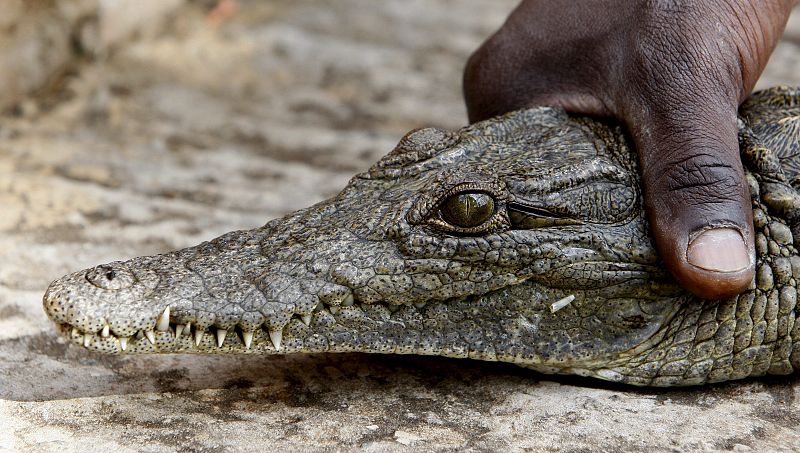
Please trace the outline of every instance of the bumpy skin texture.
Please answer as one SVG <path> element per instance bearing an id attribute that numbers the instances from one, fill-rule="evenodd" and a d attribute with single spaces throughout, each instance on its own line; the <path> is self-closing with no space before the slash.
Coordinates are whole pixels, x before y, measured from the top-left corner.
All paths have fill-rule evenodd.
<path id="1" fill-rule="evenodd" d="M 44 308 L 63 333 L 74 342 L 101 352 L 283 353 L 351 351 L 435 355 L 511 362 L 547 373 L 577 374 L 637 385 L 667 386 L 700 384 L 770 374 L 789 374 L 800 366 L 800 323 L 794 323 L 800 262 L 794 238 L 800 234 L 800 195 L 793 185 L 800 170 L 800 89 L 777 88 L 754 95 L 741 107 L 740 144 L 751 193 L 756 234 L 757 273 L 749 290 L 725 301 L 699 301 L 676 285 L 662 268 L 652 242 L 644 212 L 635 156 L 621 129 L 615 124 L 570 116 L 555 108 L 533 108 L 478 123 L 454 133 L 435 129 L 412 130 L 393 151 L 365 173 L 356 176 L 338 196 L 250 231 L 234 231 L 198 246 L 167 254 L 107 264 L 69 275 L 52 283 L 44 297 Z M 459 194 L 476 194 L 493 204 L 480 223 L 461 227 L 453 224 L 447 206 Z"/>

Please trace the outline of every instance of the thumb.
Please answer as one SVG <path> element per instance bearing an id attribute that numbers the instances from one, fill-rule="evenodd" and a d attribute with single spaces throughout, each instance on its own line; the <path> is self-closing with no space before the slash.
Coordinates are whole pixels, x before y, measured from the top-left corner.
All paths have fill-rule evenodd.
<path id="1" fill-rule="evenodd" d="M 736 103 L 711 96 L 684 96 L 673 97 L 669 102 L 649 102 L 641 108 L 634 110 L 628 123 L 639 153 L 647 211 L 656 246 L 667 267 L 683 287 L 703 298 L 718 299 L 730 297 L 746 289 L 753 278 L 755 270 L 754 237 L 750 196 L 739 154 L 736 115 Z"/>

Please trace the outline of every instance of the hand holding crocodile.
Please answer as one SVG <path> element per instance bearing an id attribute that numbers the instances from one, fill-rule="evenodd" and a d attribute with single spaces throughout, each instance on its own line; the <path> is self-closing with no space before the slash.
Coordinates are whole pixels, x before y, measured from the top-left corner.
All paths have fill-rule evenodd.
<path id="1" fill-rule="evenodd" d="M 743 291 L 753 279 L 755 269 L 752 209 L 737 144 L 736 109 L 753 88 L 781 34 L 796 0 L 716 1 L 664 1 L 596 0 L 576 2 L 555 2 L 548 0 L 526 0 L 511 14 L 504 26 L 471 57 L 464 73 L 464 92 L 470 118 L 473 122 L 531 105 L 549 105 L 584 114 L 618 117 L 624 123 L 638 150 L 647 212 L 657 249 L 669 270 L 684 287 L 703 298 L 721 299 Z"/>

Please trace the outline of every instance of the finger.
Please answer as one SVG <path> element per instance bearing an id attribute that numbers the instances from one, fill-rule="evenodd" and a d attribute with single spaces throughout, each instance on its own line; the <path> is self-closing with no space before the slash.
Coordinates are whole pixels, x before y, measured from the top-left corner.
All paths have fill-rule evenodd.
<path id="1" fill-rule="evenodd" d="M 536 89 L 530 85 L 538 85 L 531 75 L 520 55 L 517 42 L 506 29 L 502 29 L 488 40 L 470 56 L 465 67 L 463 77 L 463 93 L 469 120 L 472 123 L 524 107 L 527 103 L 527 92 Z"/>
<path id="2" fill-rule="evenodd" d="M 726 95 L 704 96 L 697 90 L 688 90 L 692 95 L 674 94 L 672 101 L 651 102 L 639 109 L 628 122 L 639 151 L 647 211 L 657 248 L 668 269 L 683 286 L 702 298 L 717 299 L 729 297 L 743 291 L 753 279 L 755 268 L 754 238 L 750 198 L 739 154 L 736 118 L 736 103 Z"/>
<path id="3" fill-rule="evenodd" d="M 514 110 L 537 105 L 558 106 L 570 111 L 594 115 L 610 115 L 611 110 L 606 107 L 608 100 L 597 96 L 607 91 L 598 87 L 602 79 L 600 75 L 607 60 L 601 40 L 586 37 L 590 30 L 610 26 L 600 18 L 594 18 L 601 23 L 587 25 L 582 8 L 578 5 L 547 2 L 525 1 L 514 11 L 505 24 L 470 57 L 464 70 L 463 89 L 470 122 L 476 122 Z"/>
<path id="4" fill-rule="evenodd" d="M 548 68 L 540 55 L 519 48 L 525 41 L 512 39 L 507 32 L 502 32 L 488 41 L 471 56 L 465 68 L 463 82 L 464 96 L 470 123 L 476 122 L 511 111 L 532 106 L 554 106 L 561 107 L 568 111 L 601 116 L 609 116 L 611 112 L 597 95 L 598 91 L 590 84 L 575 78 L 573 73 L 562 68 Z M 562 62 L 568 57 L 562 56 L 556 60 Z"/>

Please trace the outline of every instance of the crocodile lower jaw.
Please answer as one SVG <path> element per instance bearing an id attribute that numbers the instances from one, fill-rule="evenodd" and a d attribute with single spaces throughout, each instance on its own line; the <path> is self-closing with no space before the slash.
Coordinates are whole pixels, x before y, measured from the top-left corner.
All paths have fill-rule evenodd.
<path id="1" fill-rule="evenodd" d="M 92 350 L 107 353 L 243 353 L 269 354 L 295 352 L 284 346 L 283 331 L 269 331 L 262 329 L 251 331 L 244 331 L 237 327 L 231 330 L 221 329 L 212 326 L 202 330 L 191 324 L 171 324 L 164 330 L 141 330 L 132 336 L 120 337 L 106 331 L 86 333 L 68 324 L 57 324 L 58 331 L 73 343 L 80 345 Z"/>
<path id="2" fill-rule="evenodd" d="M 129 336 L 116 335 L 107 323 L 100 331 L 87 332 L 67 323 L 56 323 L 57 331 L 71 342 L 95 351 L 114 354 L 131 353 L 228 353 L 273 354 L 305 352 L 345 352 L 356 351 L 355 347 L 344 345 L 331 346 L 323 333 L 312 333 L 312 326 L 329 325 L 335 317 L 353 310 L 363 311 L 363 306 L 382 306 L 391 315 L 401 309 L 420 310 L 426 307 L 427 303 L 411 305 L 396 305 L 380 303 L 362 305 L 357 302 L 348 305 L 329 305 L 320 303 L 312 314 L 294 314 L 288 323 L 279 330 L 270 330 L 266 324 L 252 330 L 244 330 L 238 325 L 226 330 L 215 326 L 202 327 L 192 323 L 178 324 L 170 315 L 172 311 L 169 306 L 165 309 L 151 328 L 140 330 Z M 363 352 L 379 352 L 388 353 L 397 351 L 378 347 Z M 411 354 L 415 351 L 399 351 Z"/>

